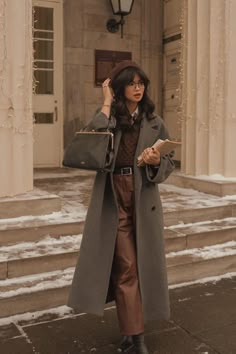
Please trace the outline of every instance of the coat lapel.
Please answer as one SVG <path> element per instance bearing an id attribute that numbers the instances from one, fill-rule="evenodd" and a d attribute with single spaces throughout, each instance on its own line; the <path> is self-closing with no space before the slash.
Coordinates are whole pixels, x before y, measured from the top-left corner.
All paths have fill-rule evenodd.
<path id="1" fill-rule="evenodd" d="M 114 158 L 112 167 L 112 171 L 114 170 L 116 158 L 118 151 L 119 146 L 121 137 L 121 130 L 118 130 L 115 136 L 114 149 Z"/>
<path id="2" fill-rule="evenodd" d="M 143 118 L 141 122 L 139 139 L 135 154 L 135 162 L 137 161 L 137 157 L 142 153 L 144 149 L 151 146 L 156 140 L 159 135 L 160 129 L 160 124 L 159 126 L 156 119 L 148 120 L 145 115 L 146 114 L 143 114 Z"/>

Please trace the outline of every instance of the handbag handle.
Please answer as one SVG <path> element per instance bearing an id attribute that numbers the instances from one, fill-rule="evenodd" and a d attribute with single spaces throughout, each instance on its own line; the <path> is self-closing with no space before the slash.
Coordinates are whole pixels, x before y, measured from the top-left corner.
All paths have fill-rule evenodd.
<path id="1" fill-rule="evenodd" d="M 97 130 L 104 131 L 111 131 L 111 124 L 112 120 L 112 116 L 111 113 L 108 119 L 107 117 L 108 123 L 108 124 L 106 128 L 104 127 L 105 128 L 100 128 Z M 88 125 L 90 124 L 87 125 L 81 129 L 79 130 L 82 131 L 88 131 Z M 98 110 L 97 109 L 96 114 L 100 111 Z M 92 131 L 96 131 L 96 129 L 92 129 Z"/>

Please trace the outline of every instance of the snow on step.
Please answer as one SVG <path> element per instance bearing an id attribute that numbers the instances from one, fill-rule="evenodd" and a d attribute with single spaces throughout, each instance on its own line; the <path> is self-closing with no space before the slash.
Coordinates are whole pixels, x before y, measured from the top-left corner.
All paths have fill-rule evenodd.
<path id="1" fill-rule="evenodd" d="M 24 313 L 32 311 L 48 309 L 54 307 L 66 304 L 68 296 L 69 287 L 71 284 L 74 271 L 74 267 L 61 271 L 39 274 L 38 275 L 21 277 L 13 279 L 8 279 L 0 282 L 0 317 L 5 317 L 21 313 Z"/>
<path id="2" fill-rule="evenodd" d="M 202 232 L 219 230 L 224 229 L 232 228 L 236 227 L 236 217 L 230 217 L 232 218 L 227 218 L 210 221 L 206 221 L 197 223 L 193 223 L 185 224 L 181 223 L 176 225 L 169 226 L 168 229 L 175 230 L 180 231 L 178 232 L 193 233 L 198 233 Z"/>
<path id="3" fill-rule="evenodd" d="M 162 184 L 159 186 L 161 193 L 161 197 L 163 205 L 164 215 L 164 222 L 166 226 L 175 225 L 180 222 L 184 223 L 204 221 L 236 216 L 236 198 L 224 198 L 199 192 L 191 189 L 185 189 L 166 184 Z"/>
<path id="4" fill-rule="evenodd" d="M 31 243 L 33 242 L 21 243 L 11 246 L 0 248 L 0 279 L 12 278 L 29 274 L 40 273 L 59 269 L 63 269 L 75 265 L 76 260 L 78 257 L 78 251 L 81 243 L 82 235 L 75 235 L 71 236 L 63 236 L 58 239 L 47 237 L 39 242 Z"/>
<path id="5" fill-rule="evenodd" d="M 63 270 L 43 273 L 4 280 L 0 281 L 0 317 L 4 317 L 20 313 L 45 309 L 66 304 L 69 290 L 74 272 L 74 266 Z M 177 284 L 190 281 L 194 281 L 205 277 L 214 276 L 236 271 L 236 240 L 222 244 L 209 247 L 199 248 L 177 252 L 172 252 L 167 254 L 167 260 L 168 280 L 169 284 Z"/>
<path id="6" fill-rule="evenodd" d="M 6 298 L 22 295 L 34 293 L 39 291 L 43 291 L 67 286 L 71 285 L 73 275 L 74 271 L 74 266 L 66 269 L 52 272 L 40 273 L 40 274 L 24 276 L 11 279 L 1 280 L 0 283 L 0 300 Z"/>
<path id="7" fill-rule="evenodd" d="M 59 197 L 54 194 L 50 194 L 44 191 L 34 188 L 33 191 L 29 191 L 25 193 L 16 196 L 1 198 L 0 201 L 0 219 L 13 218 L 28 214 L 33 215 L 39 215 L 52 213 L 54 211 L 59 211 L 61 208 L 61 201 Z"/>
<path id="8" fill-rule="evenodd" d="M 165 228 L 165 232 L 167 235 L 170 234 L 170 240 L 167 238 L 169 249 L 174 251 L 180 250 L 180 247 L 188 249 L 191 248 L 202 247 L 220 243 L 224 243 L 232 240 L 236 240 L 236 217 L 231 217 L 233 218 L 228 218 L 217 220 L 186 224 L 181 223 L 177 225 L 173 225 Z M 178 247 L 178 243 L 175 250 L 175 246 L 174 242 L 179 243 Z M 184 247 L 183 239 L 186 239 Z M 176 235 L 176 240 L 174 240 L 174 235 Z"/>
<path id="9" fill-rule="evenodd" d="M 83 221 L 86 215 L 87 207 L 83 201 L 83 186 L 86 190 L 86 184 L 78 184 L 77 189 L 74 183 L 71 183 L 71 188 L 69 188 L 67 182 L 65 191 L 57 191 L 57 195 L 59 195 L 62 205 L 61 211 L 52 212 L 45 215 L 40 215 L 36 216 L 32 215 L 21 216 L 13 218 L 6 218 L 0 220 L 0 231 L 5 229 L 12 228 L 32 226 L 35 224 L 36 227 L 42 224 L 46 223 L 51 224 L 55 224 L 63 222 Z M 59 190 L 64 186 L 60 185 Z M 51 186 L 47 184 L 49 187 Z"/>
<path id="10" fill-rule="evenodd" d="M 83 229 L 85 215 L 86 211 L 84 210 L 82 211 L 76 210 L 72 213 L 62 213 L 60 212 L 38 217 L 24 217 L 4 220 L 0 220 L 0 246 L 5 246 L 21 242 L 30 242 L 37 241 L 48 235 L 55 237 L 79 233 L 81 233 Z"/>
<path id="11" fill-rule="evenodd" d="M 166 255 L 168 268 L 183 265 L 186 267 L 186 264 L 190 265 L 190 263 L 197 263 L 201 262 L 205 260 L 212 260 L 217 261 L 217 259 L 228 256 L 234 256 L 236 262 L 236 241 L 233 241 L 218 245 L 213 246 L 180 251 L 176 252 L 171 252 Z M 54 284 L 55 277 L 57 280 L 59 276 L 63 278 L 64 276 L 72 273 L 75 267 L 71 267 L 64 270 L 60 270 L 52 272 L 47 272 L 34 275 L 30 275 L 11 279 L 1 280 L 0 283 L 0 299 L 3 295 L 2 294 L 3 289 L 10 291 L 18 288 L 24 286 L 26 290 L 30 291 L 34 291 L 33 288 L 39 290 L 39 286 L 45 287 L 44 284 Z M 73 241 L 75 243 L 76 236 Z M 36 283 L 40 282 L 40 284 Z"/>
<path id="12" fill-rule="evenodd" d="M 204 208 L 209 207 L 209 208 L 233 204 L 236 206 L 236 196 L 231 196 L 222 198 L 217 196 L 204 193 L 191 189 L 186 189 L 167 184 L 160 184 L 159 187 L 161 193 L 163 206 L 166 212 L 177 210 L 181 208 L 188 209 Z"/>
<path id="13" fill-rule="evenodd" d="M 216 258 L 221 257 L 227 255 L 236 255 L 236 241 L 231 241 L 221 244 L 214 245 L 212 246 L 208 246 L 201 248 L 189 249 L 176 252 L 171 252 L 166 254 L 166 258 L 169 259 L 174 258 L 185 255 L 189 256 L 190 254 L 192 257 L 193 261 L 197 261 L 199 258 L 204 259 Z"/>
<path id="14" fill-rule="evenodd" d="M 80 221 L 84 220 L 86 214 L 86 210 L 84 208 L 80 209 L 78 208 L 74 208 L 76 209 L 69 213 L 59 212 L 55 212 L 50 214 L 38 216 L 24 216 L 15 218 L 5 219 L 1 219 L 0 222 L 0 231 L 8 229 L 13 229 L 25 227 L 37 227 L 46 223 L 50 225 L 53 224 L 64 223 L 68 223 L 76 221 Z"/>
<path id="15" fill-rule="evenodd" d="M 232 272 L 236 271 L 236 241 L 232 241 L 221 244 L 212 246 L 208 246 L 201 248 L 189 249 L 181 251 L 175 252 L 171 252 L 166 255 L 168 271 L 168 278 L 169 284 L 176 284 L 182 282 L 188 281 L 192 281 L 198 279 L 208 276 L 218 275 L 223 274 L 228 272 Z"/>
<path id="16" fill-rule="evenodd" d="M 25 241 L 35 241 L 49 234 L 56 237 L 64 235 L 73 234 L 82 232 L 85 217 L 87 209 L 83 202 L 80 191 L 76 193 L 74 190 L 74 197 L 77 200 L 67 200 L 69 201 L 62 200 L 62 207 L 61 211 L 55 212 L 45 215 L 36 216 L 30 215 L 20 217 L 4 219 L 0 219 L 0 245 L 7 245 Z"/>
<path id="17" fill-rule="evenodd" d="M 4 247 L 0 247 L 0 262 L 2 262 L 17 259 L 21 259 L 31 257 L 35 257 L 52 254 L 56 254 L 75 250 L 79 250 L 82 238 L 82 235 L 63 236 L 57 239 L 53 238 L 49 236 L 37 242 L 32 242 L 20 243 L 10 246 Z"/>

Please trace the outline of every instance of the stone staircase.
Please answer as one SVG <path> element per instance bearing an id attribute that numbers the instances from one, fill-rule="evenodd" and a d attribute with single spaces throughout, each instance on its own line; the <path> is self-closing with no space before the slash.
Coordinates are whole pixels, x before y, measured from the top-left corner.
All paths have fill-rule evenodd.
<path id="1" fill-rule="evenodd" d="M 85 175 L 50 179 L 46 177 L 35 181 L 36 186 L 46 193 L 59 197 L 61 209 L 57 206 L 54 213 L 48 204 L 51 197 L 45 201 L 45 214 L 40 205 L 41 215 L 36 211 L 34 206 L 34 216 L 12 217 L 0 220 L 0 317 L 6 317 L 11 315 L 50 308 L 65 304 L 72 278 L 75 264 L 78 256 L 85 214 L 89 199 L 94 174 Z M 185 190 L 163 184 L 160 188 L 164 211 L 165 227 L 165 241 L 169 284 L 177 284 L 197 280 L 205 277 L 219 275 L 236 271 L 236 200 L 232 197 L 227 199 L 201 193 L 191 190 Z"/>

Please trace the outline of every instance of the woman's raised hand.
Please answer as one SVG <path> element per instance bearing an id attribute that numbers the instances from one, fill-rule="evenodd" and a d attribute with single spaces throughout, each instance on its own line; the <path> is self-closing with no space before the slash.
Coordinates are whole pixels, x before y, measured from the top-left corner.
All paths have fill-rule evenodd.
<path id="1" fill-rule="evenodd" d="M 108 78 L 103 82 L 102 86 L 104 98 L 104 102 L 101 111 L 102 112 L 109 118 L 110 116 L 111 105 L 113 100 L 113 92 L 110 86 L 109 85 L 111 80 L 112 79 Z"/>
<path id="2" fill-rule="evenodd" d="M 102 86 L 104 98 L 104 104 L 111 104 L 113 100 L 113 92 L 110 86 L 110 82 L 111 80 L 112 79 L 108 78 L 103 82 Z"/>

